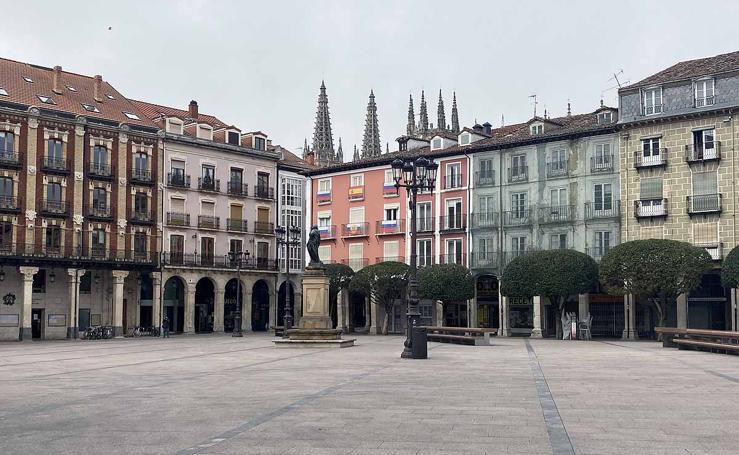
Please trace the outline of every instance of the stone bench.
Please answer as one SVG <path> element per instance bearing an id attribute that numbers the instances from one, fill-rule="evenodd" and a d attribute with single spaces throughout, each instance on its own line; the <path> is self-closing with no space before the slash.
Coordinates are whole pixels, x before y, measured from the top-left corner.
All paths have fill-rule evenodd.
<path id="1" fill-rule="evenodd" d="M 497 329 L 480 328 L 458 327 L 430 326 L 423 327 L 427 330 L 427 336 L 429 341 L 444 342 L 457 344 L 474 345 L 490 345 L 490 335 L 497 333 Z"/>
<path id="2" fill-rule="evenodd" d="M 654 332 L 662 334 L 663 347 L 676 347 L 680 349 L 689 349 L 704 350 L 712 352 L 731 353 L 739 353 L 739 332 L 698 329 L 670 328 L 665 327 L 656 327 Z"/>

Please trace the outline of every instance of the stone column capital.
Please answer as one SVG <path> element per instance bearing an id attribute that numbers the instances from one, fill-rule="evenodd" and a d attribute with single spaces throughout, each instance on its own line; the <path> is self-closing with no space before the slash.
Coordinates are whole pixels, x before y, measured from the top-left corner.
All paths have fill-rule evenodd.
<path id="1" fill-rule="evenodd" d="M 23 267 L 19 267 L 19 272 L 24 275 L 24 279 L 27 280 L 32 280 L 34 275 L 39 272 L 39 268 L 37 267 L 33 267 L 21 266 Z"/>
<path id="2" fill-rule="evenodd" d="M 117 284 L 122 283 L 125 278 L 129 275 L 129 271 L 115 270 L 111 272 L 113 276 L 116 281 Z"/>
<path id="3" fill-rule="evenodd" d="M 84 269 L 67 269 L 68 274 L 70 277 L 74 277 L 78 276 L 80 277 L 86 273 L 86 270 Z"/>

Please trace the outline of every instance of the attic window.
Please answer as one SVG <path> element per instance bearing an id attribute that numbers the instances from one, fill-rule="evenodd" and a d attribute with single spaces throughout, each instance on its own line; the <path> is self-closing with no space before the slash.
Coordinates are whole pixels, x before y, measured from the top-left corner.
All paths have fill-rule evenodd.
<path id="1" fill-rule="evenodd" d="M 607 111 L 599 113 L 598 112 L 597 119 L 598 124 L 608 124 L 612 123 L 613 120 L 613 116 L 611 111 Z"/>
<path id="2" fill-rule="evenodd" d="M 0 87 L 0 95 L 5 96 L 9 96 L 8 92 L 4 89 L 5 88 Z"/>
<path id="3" fill-rule="evenodd" d="M 459 140 L 460 145 L 469 145 L 471 140 L 471 137 L 469 133 L 463 133 L 465 134 L 461 134 Z"/>
<path id="4" fill-rule="evenodd" d="M 106 97 L 111 100 L 115 100 L 115 97 L 114 96 L 110 94 L 106 94 Z"/>
<path id="5" fill-rule="evenodd" d="M 133 113 L 123 111 L 123 113 L 127 118 L 135 120 L 140 120 L 139 116 Z"/>
<path id="6" fill-rule="evenodd" d="M 68 85 L 66 86 L 69 91 L 75 92 L 78 90 L 72 86 Z"/>
<path id="7" fill-rule="evenodd" d="M 434 138 L 432 141 L 431 149 L 434 150 L 443 148 L 442 147 L 442 139 L 437 137 L 438 138 Z"/>
<path id="8" fill-rule="evenodd" d="M 31 77 L 23 76 L 23 78 L 26 82 L 30 83 L 34 83 L 33 79 L 29 78 Z"/>
<path id="9" fill-rule="evenodd" d="M 98 113 L 100 112 L 98 108 L 96 106 L 88 104 L 82 103 L 81 104 L 84 109 L 90 112 L 94 112 Z"/>
<path id="10" fill-rule="evenodd" d="M 38 99 L 42 102 L 46 104 L 50 104 L 54 105 L 56 104 L 52 98 L 50 97 L 41 95 L 37 95 Z"/>
<path id="11" fill-rule="evenodd" d="M 254 149 L 263 151 L 266 150 L 266 142 L 264 138 L 256 136 L 254 139 Z"/>
<path id="12" fill-rule="evenodd" d="M 227 143 L 230 144 L 235 145 L 239 145 L 240 143 L 240 136 L 238 132 L 234 131 L 228 131 L 227 134 Z"/>
<path id="13" fill-rule="evenodd" d="M 543 124 L 533 124 L 535 125 L 531 125 L 530 130 L 531 135 L 539 135 L 543 133 Z"/>

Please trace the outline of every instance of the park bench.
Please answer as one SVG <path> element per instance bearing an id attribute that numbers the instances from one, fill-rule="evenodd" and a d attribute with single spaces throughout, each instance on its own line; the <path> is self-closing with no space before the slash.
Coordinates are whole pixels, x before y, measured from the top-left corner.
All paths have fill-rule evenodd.
<path id="1" fill-rule="evenodd" d="M 739 353 L 739 332 L 698 329 L 681 329 L 675 328 L 657 327 L 655 331 L 663 335 L 663 346 L 668 347 L 677 347 L 680 349 L 693 349 L 730 354 L 731 353 Z"/>
<path id="2" fill-rule="evenodd" d="M 497 333 L 497 329 L 481 328 L 455 327 L 429 326 L 424 327 L 427 331 L 427 337 L 429 341 L 441 342 L 457 344 L 474 345 L 490 345 L 490 338 L 491 334 Z"/>

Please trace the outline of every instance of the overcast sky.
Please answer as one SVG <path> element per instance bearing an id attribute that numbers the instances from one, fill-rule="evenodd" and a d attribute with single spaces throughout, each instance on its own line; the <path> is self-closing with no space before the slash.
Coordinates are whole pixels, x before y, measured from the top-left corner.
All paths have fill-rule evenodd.
<path id="1" fill-rule="evenodd" d="M 70 1 L 0 0 L 6 12 L 0 44 L 0 56 L 91 75 L 100 74 L 127 97 L 184 108 L 192 98 L 198 101 L 201 112 L 210 113 L 247 131 L 262 130 L 276 142 L 300 154 L 305 136 L 311 141 L 319 86 L 323 78 L 327 85 L 335 144 L 342 136 L 346 160 L 351 158 L 352 144 L 361 145 L 369 90 L 375 89 L 382 142 L 391 142 L 405 131 L 409 93 L 413 93 L 417 113 L 421 89 L 426 89 L 430 120 L 435 123 L 438 91 L 443 89 L 449 123 L 452 91 L 456 91 L 462 127 L 489 120 L 497 128 L 503 114 L 507 124 L 528 120 L 534 111 L 530 95 L 537 93 L 540 113 L 546 108 L 551 116 L 565 115 L 568 98 L 575 113 L 594 110 L 602 96 L 608 105 L 617 105 L 614 72 L 620 72 L 620 82 L 633 82 L 679 61 L 739 50 L 739 2 L 679 1 L 652 2 L 636 1 L 499 2 L 491 1 L 277 1 Z"/>

